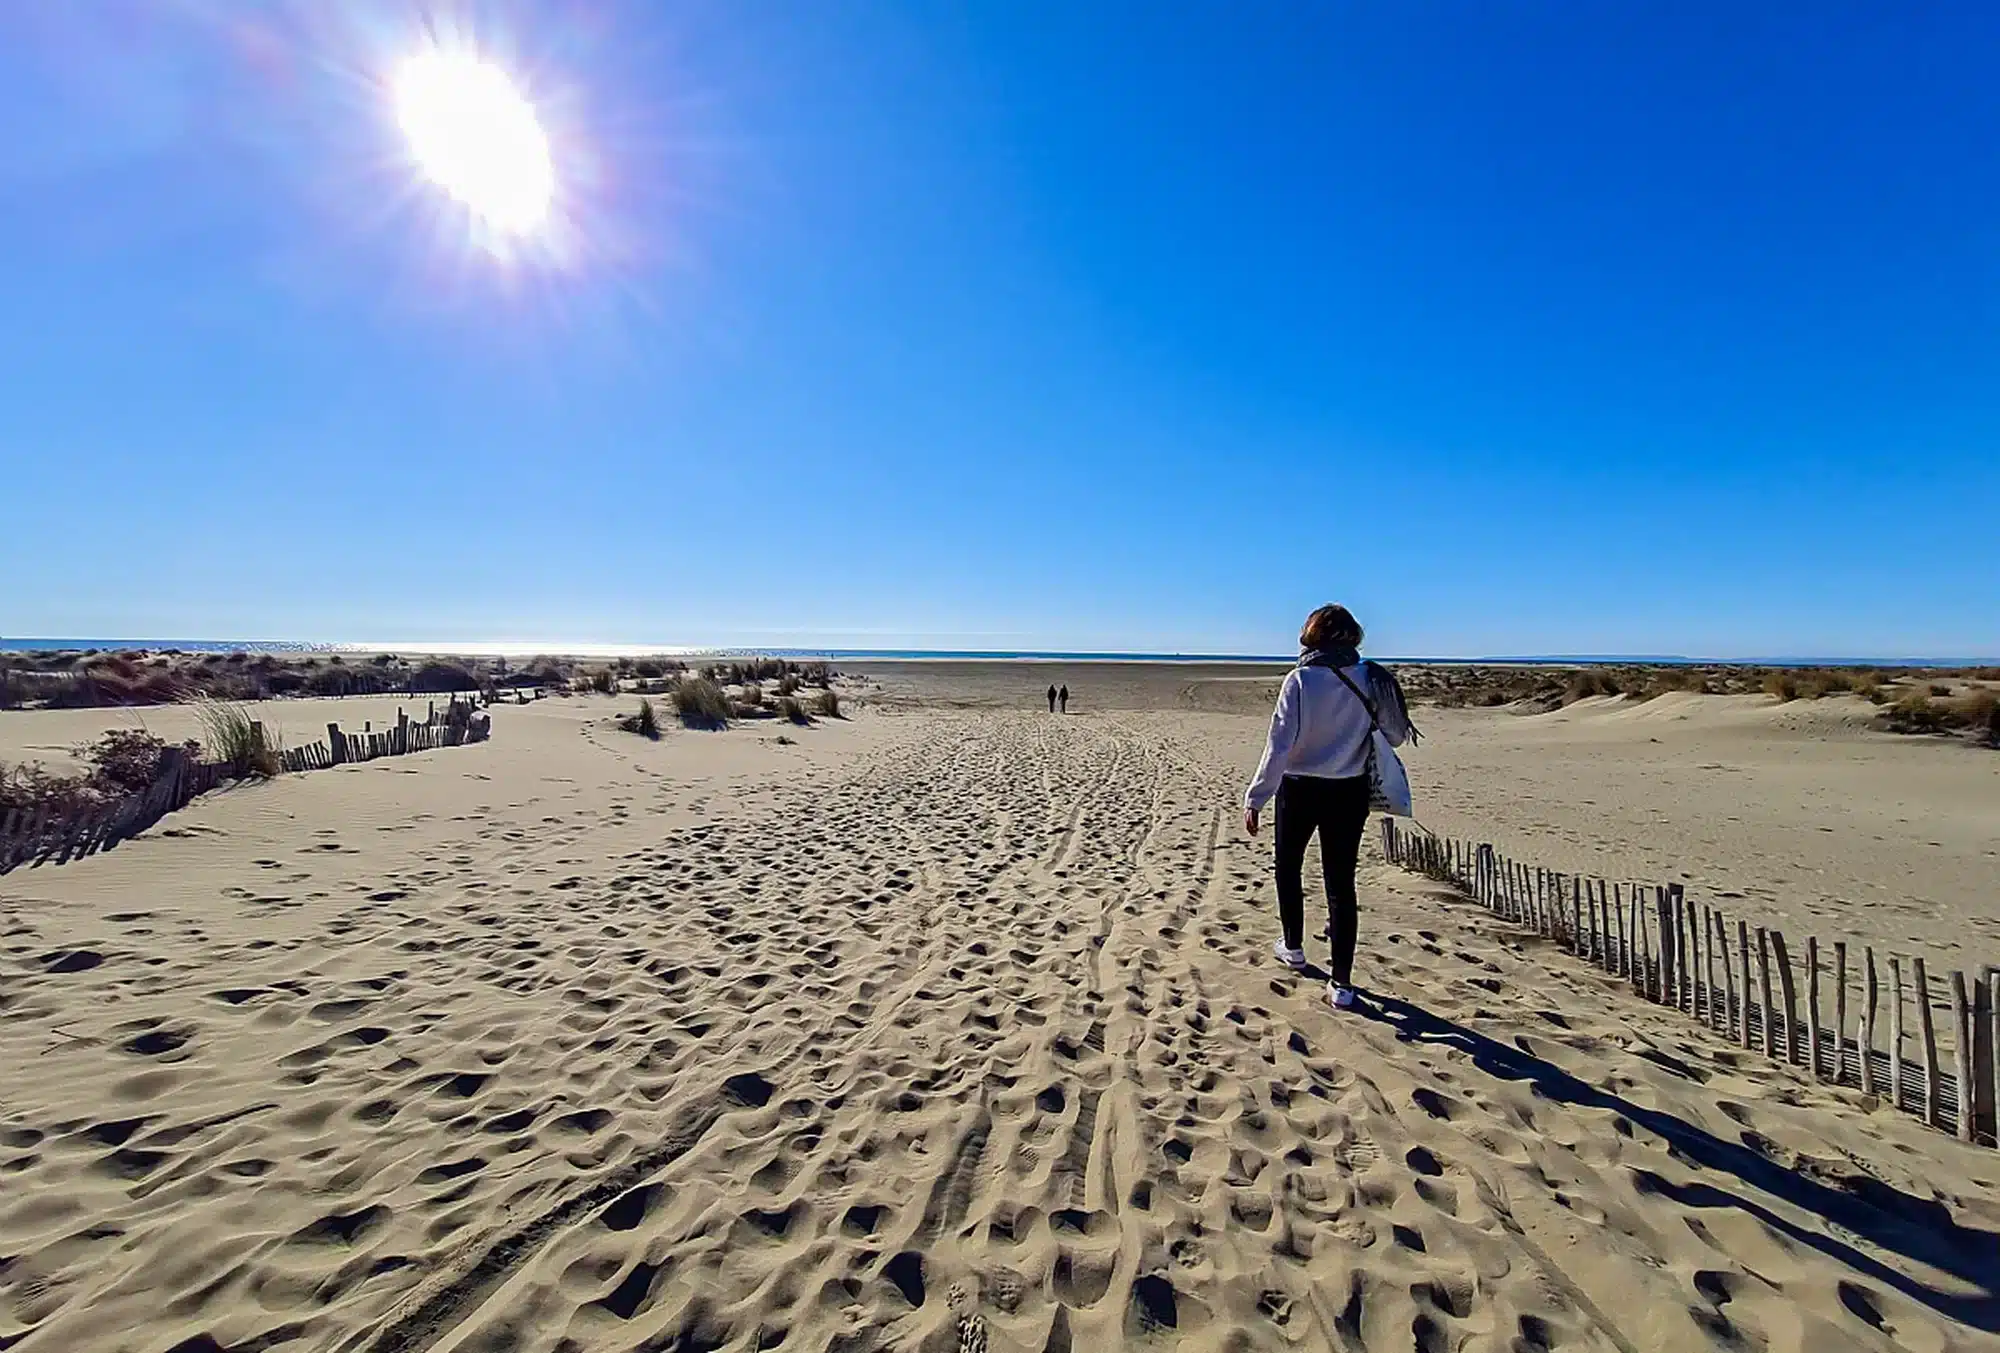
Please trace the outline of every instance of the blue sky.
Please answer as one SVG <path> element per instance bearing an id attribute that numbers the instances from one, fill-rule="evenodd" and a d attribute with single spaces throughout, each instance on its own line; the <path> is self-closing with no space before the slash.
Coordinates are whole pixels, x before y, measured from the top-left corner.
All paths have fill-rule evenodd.
<path id="1" fill-rule="evenodd" d="M 11 263 L 0 321 L 0 634 L 1285 652 L 1312 604 L 1348 601 L 1382 653 L 1975 654 L 2000 652 L 2000 379 L 2000 11 L 1988 6 L 1503 5 L 539 4 L 433 7 L 434 31 L 473 39 L 524 86 L 550 132 L 559 210 L 547 235 L 493 252 L 408 163 L 383 80 L 424 38 L 412 5 L 76 2 L 0 9 L 0 122 L 20 130 L 0 154 L 0 251 Z"/>

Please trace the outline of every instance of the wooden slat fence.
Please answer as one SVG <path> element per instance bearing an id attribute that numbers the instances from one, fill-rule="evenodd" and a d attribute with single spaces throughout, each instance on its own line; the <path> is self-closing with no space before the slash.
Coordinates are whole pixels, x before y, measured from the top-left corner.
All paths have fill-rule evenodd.
<path id="1" fill-rule="evenodd" d="M 228 764 L 190 760 L 178 750 L 170 750 L 154 783 L 145 791 L 64 814 L 52 814 L 48 807 L 0 811 L 0 876 L 16 868 L 66 863 L 117 846 L 235 775 Z M 491 731 L 487 716 L 473 717 L 473 707 L 455 700 L 442 712 L 432 704 L 424 722 L 415 722 L 399 709 L 396 725 L 377 731 L 365 724 L 362 733 L 344 733 L 337 724 L 328 724 L 328 739 L 278 753 L 283 771 L 294 773 L 455 746 L 486 739 Z"/>
<path id="2" fill-rule="evenodd" d="M 1883 1097 L 1896 1107 L 1968 1142 L 1996 1145 L 1995 1103 L 2000 1103 L 2000 965 L 1933 976 L 1920 956 L 1883 955 L 1866 945 L 1854 964 L 1845 940 L 1827 946 L 1810 937 L 1796 954 L 1782 931 L 1731 918 L 1720 908 L 1690 901 L 1680 884 L 1656 886 L 1558 872 L 1515 862 L 1487 843 L 1459 842 L 1385 817 L 1382 826 L 1384 856 L 1393 864 L 1451 885 L 1499 918 L 1523 926 L 1631 985 L 1646 1000 L 1676 1008 L 1742 1047 L 1805 1068 L 1814 1078 Z M 1887 967 L 1887 1024 L 1880 1016 Z M 1914 1029 L 1905 1013 L 1914 1005 Z"/>

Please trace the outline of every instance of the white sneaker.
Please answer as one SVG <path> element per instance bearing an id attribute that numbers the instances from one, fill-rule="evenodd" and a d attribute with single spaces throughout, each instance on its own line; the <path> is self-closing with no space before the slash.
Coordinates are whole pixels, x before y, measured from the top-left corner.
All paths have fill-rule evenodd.
<path id="1" fill-rule="evenodd" d="M 1303 948 L 1288 947 L 1281 936 L 1273 943 L 1273 955 L 1282 963 L 1295 970 L 1302 970 L 1309 965 Z"/>
<path id="2" fill-rule="evenodd" d="M 1329 999 L 1334 1008 L 1344 1010 L 1351 1008 L 1355 1002 L 1356 994 L 1353 988 L 1337 983 L 1329 982 Z"/>

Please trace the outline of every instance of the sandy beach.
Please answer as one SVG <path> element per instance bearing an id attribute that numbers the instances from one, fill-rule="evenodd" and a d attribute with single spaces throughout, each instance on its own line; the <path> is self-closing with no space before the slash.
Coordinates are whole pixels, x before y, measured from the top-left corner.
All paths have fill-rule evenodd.
<path id="1" fill-rule="evenodd" d="M 491 743 L 246 784 L 210 795 L 108 854 L 0 879 L 0 1348 L 27 1353 L 619 1353 L 635 1350 L 1448 1350 L 1971 1349 L 2000 1347 L 2000 1156 L 1745 1052 L 1379 858 L 1363 845 L 1362 1009 L 1329 1010 L 1322 982 L 1273 965 L 1268 840 L 1244 837 L 1237 809 L 1279 673 L 1270 667 L 933 663 L 852 668 L 849 719 L 639 739 L 614 727 L 636 699 L 564 696 L 495 710 Z M 1565 869 L 1684 883 L 1754 919 L 1972 965 L 2000 958 L 2000 754 L 1872 731 L 1860 700 L 1674 695 L 1583 702 L 1552 714 L 1418 709 L 1428 739 L 1408 759 L 1424 822 Z M 49 759 L 136 711 L 0 712 L 0 760 Z M 260 705 L 293 742 L 396 715 L 397 697 Z M 146 710 L 153 732 L 185 737 L 183 708 Z M 1075 693 L 1068 718 L 1039 707 L 1052 680 Z"/>

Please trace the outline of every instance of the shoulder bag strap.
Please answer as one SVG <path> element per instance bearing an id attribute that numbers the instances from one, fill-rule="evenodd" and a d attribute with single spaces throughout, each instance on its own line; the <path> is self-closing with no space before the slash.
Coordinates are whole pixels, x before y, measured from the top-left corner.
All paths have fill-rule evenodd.
<path id="1" fill-rule="evenodd" d="M 1337 675 L 1363 705 L 1369 717 L 1372 729 L 1377 732 L 1382 731 L 1375 706 L 1341 668 L 1333 668 Z"/>

